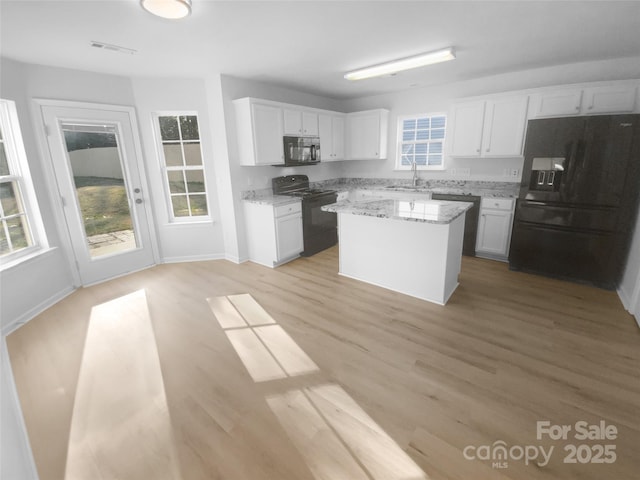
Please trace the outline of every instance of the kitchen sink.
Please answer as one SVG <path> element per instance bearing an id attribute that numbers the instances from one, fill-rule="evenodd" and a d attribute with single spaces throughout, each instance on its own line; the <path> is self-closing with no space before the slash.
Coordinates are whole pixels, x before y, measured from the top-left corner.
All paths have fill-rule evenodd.
<path id="1" fill-rule="evenodd" d="M 404 190 L 412 191 L 421 190 L 425 188 L 426 187 L 418 186 L 398 185 L 389 185 L 384 187 L 385 189 Z"/>

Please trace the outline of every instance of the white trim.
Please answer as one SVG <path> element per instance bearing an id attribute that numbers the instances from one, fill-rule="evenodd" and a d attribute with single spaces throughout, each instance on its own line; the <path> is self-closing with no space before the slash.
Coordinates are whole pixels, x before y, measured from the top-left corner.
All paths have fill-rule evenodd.
<path id="1" fill-rule="evenodd" d="M 1 336 L 5 336 L 10 334 L 28 322 L 47 309 L 51 307 L 65 298 L 75 291 L 78 288 L 72 285 L 64 288 L 23 313 L 17 318 L 7 325 L 3 326 L 0 332 Z"/>
<path id="2" fill-rule="evenodd" d="M 215 260 L 229 260 L 224 254 L 206 254 L 202 255 L 182 256 L 166 257 L 161 260 L 163 264 L 193 262 Z"/>
<path id="3" fill-rule="evenodd" d="M 1 380 L 2 384 L 0 386 L 9 398 L 10 403 L 9 408 L 14 415 L 18 428 L 18 436 L 19 448 L 23 454 L 22 463 L 26 468 L 28 472 L 30 480 L 38 480 L 39 478 L 32 449 L 29 441 L 28 434 L 19 398 L 16 387 L 5 337 L 6 336 L 2 335 L 0 349 L 0 367 L 2 370 Z"/>

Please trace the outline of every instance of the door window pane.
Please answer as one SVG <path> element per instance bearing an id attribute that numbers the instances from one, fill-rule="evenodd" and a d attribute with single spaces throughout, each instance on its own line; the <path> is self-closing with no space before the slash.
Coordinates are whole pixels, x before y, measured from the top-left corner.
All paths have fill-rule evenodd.
<path id="1" fill-rule="evenodd" d="M 132 219 L 125 177 L 121 160 L 116 127 L 102 126 L 103 132 L 96 132 L 97 126 L 87 125 L 62 124 L 66 147 L 87 242 L 87 246 L 91 258 L 120 253 L 136 249 L 138 245 Z"/>
<path id="2" fill-rule="evenodd" d="M 164 117 L 159 117 L 159 121 L 161 136 L 164 141 L 180 140 L 177 118 L 172 116 L 162 116 Z"/>

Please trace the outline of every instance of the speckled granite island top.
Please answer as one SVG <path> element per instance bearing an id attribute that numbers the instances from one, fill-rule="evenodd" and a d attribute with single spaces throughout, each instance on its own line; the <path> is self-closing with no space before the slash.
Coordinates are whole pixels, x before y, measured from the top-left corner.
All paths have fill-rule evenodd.
<path id="1" fill-rule="evenodd" d="M 372 199 L 353 202 L 348 200 L 320 207 L 323 211 L 347 214 L 360 215 L 398 220 L 442 224 L 448 224 L 472 207 L 472 203 L 466 202 L 455 202 L 431 200 Z"/>

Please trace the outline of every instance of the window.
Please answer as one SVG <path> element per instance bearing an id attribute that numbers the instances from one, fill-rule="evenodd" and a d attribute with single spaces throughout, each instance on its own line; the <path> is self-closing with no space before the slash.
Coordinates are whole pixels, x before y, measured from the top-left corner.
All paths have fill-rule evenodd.
<path id="1" fill-rule="evenodd" d="M 442 169 L 444 165 L 444 149 L 446 122 L 446 114 L 426 114 L 415 116 L 399 118 L 399 128 L 398 137 L 399 151 L 397 163 L 397 169 L 411 169 L 414 161 L 419 169 Z"/>
<path id="2" fill-rule="evenodd" d="M 204 171 L 197 116 L 193 114 L 179 114 L 177 115 L 157 115 L 157 122 L 161 144 L 161 155 L 164 161 L 164 170 L 172 220 L 186 220 L 196 217 L 208 217 L 208 210 Z"/>
<path id="3" fill-rule="evenodd" d="M 0 100 L 0 260 L 3 265 L 32 251 L 39 245 L 38 238 L 44 236 L 38 234 L 42 229 L 33 189 L 30 179 L 26 156 L 23 145 L 14 102 L 6 100 Z"/>

